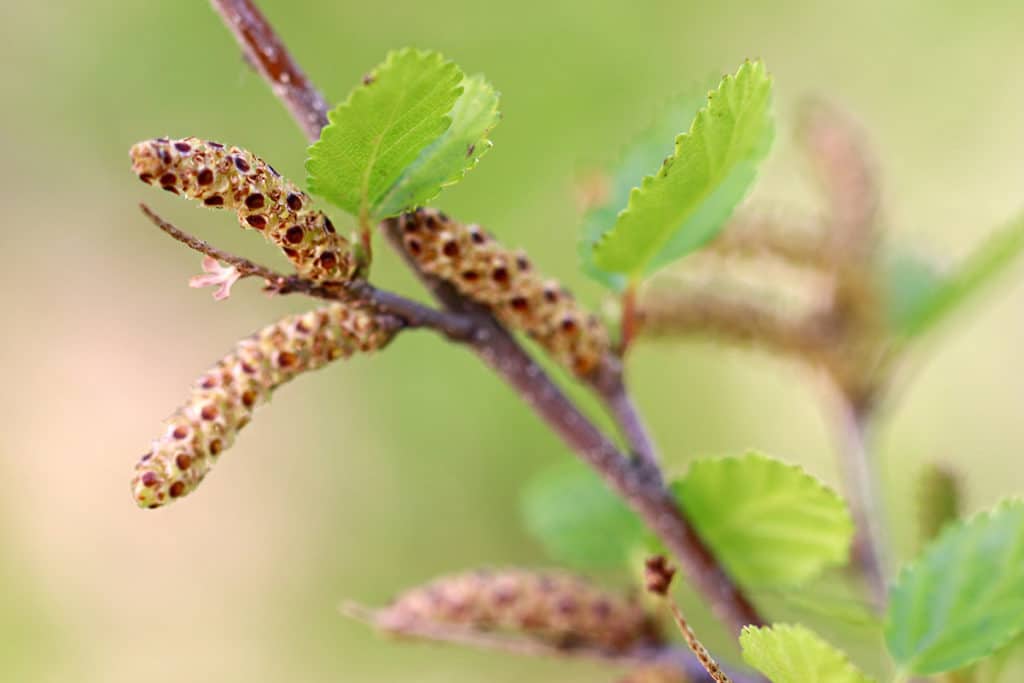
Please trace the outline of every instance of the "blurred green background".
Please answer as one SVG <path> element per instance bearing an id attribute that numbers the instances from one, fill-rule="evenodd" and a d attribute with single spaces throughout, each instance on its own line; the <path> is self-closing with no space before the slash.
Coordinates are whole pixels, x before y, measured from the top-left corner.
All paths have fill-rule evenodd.
<path id="1" fill-rule="evenodd" d="M 337 615 L 343 597 L 378 604 L 400 588 L 439 573 L 484 564 L 544 565 L 545 555 L 521 530 L 517 499 L 531 475 L 569 455 L 523 404 L 470 355 L 427 334 L 406 334 L 385 354 L 330 367 L 281 390 L 196 495 L 155 513 L 135 509 L 127 488 L 133 463 L 195 376 L 244 334 L 308 301 L 267 298 L 245 282 L 222 304 L 184 285 L 200 260 L 155 231 L 135 209 L 139 200 L 223 246 L 278 264 L 277 256 L 235 228 L 231 215 L 207 213 L 140 185 L 130 172 L 126 152 L 134 141 L 159 135 L 208 137 L 247 146 L 301 182 L 305 142 L 205 2 L 4 3 L 0 11 L 0 57 L 5 65 L 0 126 L 4 265 L 1 289 L 8 317 L 0 355 L 7 390 L 0 395 L 0 681 L 151 681 L 611 681 L 615 676 L 594 667 L 390 642 Z M 366 3 L 266 0 L 261 4 L 328 98 L 337 102 L 389 49 L 409 44 L 442 50 L 470 72 L 484 71 L 503 93 L 504 121 L 483 164 L 440 202 L 454 216 L 483 223 L 597 305 L 600 292 L 576 273 L 574 183 L 583 172 L 613 161 L 622 145 L 650 121 L 666 97 L 758 55 L 775 75 L 780 135 L 754 196 L 807 207 L 816 200 L 788 132 L 801 97 L 821 93 L 848 107 L 869 129 L 884 170 L 886 221 L 893 236 L 952 261 L 1024 204 L 1024 92 L 1014 71 L 1024 60 L 1020 3 L 904 2 L 589 2 L 553 0 Z M 1020 490 L 1023 385 L 1016 376 L 1024 335 L 1024 278 L 1018 276 L 933 342 L 879 434 L 898 553 L 913 552 L 912 478 L 923 462 L 935 459 L 963 463 L 972 510 Z M 688 343 L 638 347 L 630 366 L 635 392 L 673 470 L 700 455 L 740 452 L 752 446 L 798 463 L 833 483 L 837 475 L 816 392 L 799 368 L 756 354 Z M 388 253 L 375 270 L 376 281 L 412 293 L 417 286 Z"/>

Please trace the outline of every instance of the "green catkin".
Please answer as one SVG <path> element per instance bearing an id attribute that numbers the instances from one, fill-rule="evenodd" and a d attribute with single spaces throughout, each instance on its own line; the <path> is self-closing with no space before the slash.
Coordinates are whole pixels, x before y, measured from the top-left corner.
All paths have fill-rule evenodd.
<path id="1" fill-rule="evenodd" d="M 241 227 L 261 232 L 267 240 L 279 247 L 291 261 L 300 277 L 318 282 L 331 281 L 343 282 L 351 280 L 358 273 L 358 264 L 350 242 L 338 234 L 326 214 L 312 208 L 312 199 L 256 155 L 240 148 L 189 137 L 177 140 L 159 138 L 138 143 L 131 148 L 132 169 L 142 181 L 198 201 L 210 208 L 228 208 L 236 211 Z"/>
<path id="2" fill-rule="evenodd" d="M 659 639 L 654 623 L 639 602 L 600 588 L 577 576 L 563 572 L 507 569 L 464 573 L 440 578 L 429 584 L 404 593 L 378 615 L 376 622 L 383 629 L 400 633 L 403 628 L 426 624 L 445 624 L 482 631 L 499 631 L 537 639 L 558 646 L 592 647 L 611 652 L 622 652 L 634 646 L 656 644 Z"/>
<path id="3" fill-rule="evenodd" d="M 397 218 L 405 249 L 423 271 L 452 283 L 462 294 L 489 307 L 505 326 L 523 332 L 536 341 L 559 362 L 580 377 L 586 377 L 598 368 L 609 349 L 607 332 L 595 316 L 582 310 L 569 292 L 562 288 L 557 281 L 545 278 L 536 272 L 524 253 L 508 250 L 485 233 L 479 226 L 461 224 L 432 209 L 420 209 Z"/>
<path id="4" fill-rule="evenodd" d="M 390 340 L 396 328 L 380 322 L 374 312 L 349 304 L 334 303 L 309 312 L 290 316 L 262 329 L 238 343 L 236 347 L 196 381 L 186 402 L 165 421 L 161 433 L 137 464 L 131 486 L 133 498 L 141 508 L 159 507 L 192 492 L 209 472 L 222 453 L 230 447 L 237 434 L 250 420 L 255 409 L 267 401 L 275 388 L 302 373 L 319 368 L 336 359 L 383 348 Z"/>

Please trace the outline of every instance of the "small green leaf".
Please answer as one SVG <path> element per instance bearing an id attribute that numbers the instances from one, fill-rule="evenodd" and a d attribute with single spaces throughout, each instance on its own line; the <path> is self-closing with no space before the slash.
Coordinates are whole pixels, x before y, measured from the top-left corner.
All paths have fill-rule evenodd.
<path id="1" fill-rule="evenodd" d="M 695 462 L 682 480 L 673 483 L 672 490 L 697 531 L 736 580 L 747 587 L 767 587 L 797 584 L 812 578 L 828 567 L 846 564 L 853 535 L 853 524 L 847 507 L 838 494 L 800 468 L 756 453 L 750 453 L 741 458 L 708 459 Z"/>
<path id="2" fill-rule="evenodd" d="M 891 589 L 886 628 L 886 639 L 891 655 L 907 673 L 925 675 L 958 669 L 987 656 L 1007 643 L 1024 629 L 1024 501 L 1010 501 L 961 523 L 951 526 L 925 550 L 916 562 L 904 568 Z"/>
<path id="3" fill-rule="evenodd" d="M 530 484 L 524 495 L 522 509 L 527 529 L 555 559 L 580 568 L 611 568 L 623 565 L 637 546 L 646 542 L 647 534 L 644 526 L 631 510 L 616 496 L 598 476 L 579 463 L 570 462 L 547 470 Z"/>
<path id="4" fill-rule="evenodd" d="M 743 658 L 750 665 L 765 675 L 774 683 L 872 683 L 871 679 L 853 665 L 845 654 L 803 626 L 781 624 L 768 627 L 745 627 L 740 636 Z"/>
<path id="5" fill-rule="evenodd" d="M 770 112 L 771 80 L 762 61 L 744 62 L 734 77 L 726 76 L 716 91 L 710 93 L 706 106 L 698 112 L 689 131 L 676 139 L 675 153 L 666 159 L 656 175 L 644 178 L 641 186 L 632 190 L 627 207 L 620 213 L 614 226 L 595 245 L 594 263 L 602 270 L 626 275 L 635 280 L 703 245 L 715 236 L 752 184 L 758 164 L 766 155 L 774 135 Z"/>
<path id="6" fill-rule="evenodd" d="M 890 275 L 889 297 L 897 303 L 890 303 L 891 318 L 896 333 L 906 338 L 916 337 L 936 327 L 1015 263 L 1024 250 L 1024 215 L 988 237 L 950 274 L 943 276 L 925 273 L 925 266 L 904 263 L 896 271 L 896 278 Z M 906 296 L 908 288 L 913 296 Z"/>
<path id="7" fill-rule="evenodd" d="M 443 188 L 459 182 L 478 162 L 493 145 L 488 136 L 501 119 L 498 111 L 499 95 L 481 75 L 465 78 L 462 85 L 463 93 L 450 113 L 452 123 L 440 137 L 424 150 L 380 200 L 376 214 L 382 218 L 397 214 L 409 208 L 423 205 L 438 195 Z"/>
<path id="8" fill-rule="evenodd" d="M 585 212 L 578 251 L 583 272 L 612 290 L 622 291 L 628 281 L 624 275 L 605 271 L 598 267 L 594 261 L 594 246 L 614 225 L 621 207 L 625 206 L 637 178 L 642 177 L 650 168 L 654 168 L 673 152 L 673 139 L 687 127 L 706 100 L 705 95 L 685 94 L 674 99 L 653 125 L 626 148 L 609 178 L 609 193 L 605 202 Z"/>
<path id="9" fill-rule="evenodd" d="M 306 165 L 310 191 L 323 197 L 366 222 L 376 217 L 379 202 L 423 151 L 449 128 L 451 120 L 448 115 L 462 93 L 463 74 L 456 65 L 435 52 L 422 52 L 409 48 L 389 53 L 385 61 L 346 100 L 329 114 L 330 124 L 323 129 L 320 139 L 309 148 L 309 158 Z"/>

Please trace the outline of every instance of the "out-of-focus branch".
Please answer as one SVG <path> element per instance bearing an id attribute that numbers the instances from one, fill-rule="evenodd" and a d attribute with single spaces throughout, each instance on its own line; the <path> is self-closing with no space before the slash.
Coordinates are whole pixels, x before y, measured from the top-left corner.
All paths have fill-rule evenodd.
<path id="1" fill-rule="evenodd" d="M 269 84 L 275 94 L 285 105 L 302 128 L 308 138 L 316 139 L 321 129 L 327 122 L 328 105 L 322 95 L 308 80 L 255 3 L 247 1 L 212 0 L 212 5 L 220 14 L 226 25 L 233 31 L 244 54 Z"/>
<path id="2" fill-rule="evenodd" d="M 683 516 L 670 493 L 664 488 L 660 471 L 648 458 L 630 459 L 625 457 L 580 411 L 485 308 L 463 297 L 449 285 L 414 268 L 414 272 L 449 312 L 470 317 L 476 326 L 466 343 L 518 392 L 577 455 L 600 473 L 607 483 L 625 499 L 660 537 L 677 558 L 691 583 L 705 596 L 718 616 L 736 633 L 745 625 L 762 623 L 762 619 L 739 587 L 732 581 Z M 315 139 L 327 120 L 322 98 L 305 78 L 296 79 L 295 74 L 302 74 L 269 26 L 250 0 L 212 0 L 246 52 L 253 59 L 303 127 L 308 138 Z M 398 238 L 395 221 L 386 221 L 381 225 L 391 241 Z M 289 74 L 287 88 L 280 88 L 280 78 L 274 79 L 274 73 Z M 268 54 L 273 56 L 271 65 L 263 63 Z"/>
<path id="3" fill-rule="evenodd" d="M 876 492 L 878 480 L 868 447 L 869 439 L 870 409 L 856 405 L 829 380 L 827 388 L 832 394 L 836 439 L 846 496 L 856 528 L 853 546 L 853 559 L 860 568 L 878 610 L 883 609 L 887 601 L 886 559 L 885 554 L 888 545 L 888 540 L 881 522 L 885 517 L 882 502 Z"/>

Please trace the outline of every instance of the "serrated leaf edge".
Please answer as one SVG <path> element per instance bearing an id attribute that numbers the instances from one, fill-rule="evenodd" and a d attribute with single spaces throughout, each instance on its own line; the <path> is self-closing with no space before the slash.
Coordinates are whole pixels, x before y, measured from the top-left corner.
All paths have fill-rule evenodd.
<path id="1" fill-rule="evenodd" d="M 909 573 L 921 566 L 930 550 L 946 541 L 947 537 L 969 526 L 987 519 L 991 519 L 1006 509 L 1018 506 L 1024 508 L 1024 498 L 1016 497 L 1011 497 L 1002 500 L 992 507 L 980 511 L 970 516 L 946 525 L 936 538 L 929 542 L 923 551 L 919 553 L 915 559 L 904 564 L 890 585 L 889 592 L 890 596 L 895 591 L 902 581 L 906 580 Z M 1011 632 L 1003 641 L 976 657 L 963 663 L 960 668 L 966 667 L 985 659 L 1016 638 L 1024 633 L 1024 622 L 1019 627 Z M 891 621 L 891 614 L 887 613 L 883 625 L 883 633 L 887 634 L 884 639 L 888 649 L 888 639 L 887 635 Z M 905 669 L 904 673 L 912 673 L 911 669 Z"/>
<path id="2" fill-rule="evenodd" d="M 699 109 L 692 121 L 688 130 L 676 136 L 674 152 L 665 158 L 657 171 L 653 174 L 646 175 L 641 181 L 640 185 L 631 189 L 626 206 L 616 214 L 616 222 L 592 242 L 595 254 L 594 265 L 611 274 L 621 274 L 631 279 L 636 279 L 634 274 L 619 273 L 618 271 L 609 271 L 597 263 L 602 245 L 607 242 L 620 218 L 631 210 L 635 198 L 649 188 L 652 183 L 666 175 L 668 170 L 677 158 L 684 143 L 694 135 L 697 123 L 700 118 L 708 115 L 708 110 L 714 95 L 719 91 L 729 82 L 738 79 L 747 69 L 758 68 L 765 70 L 765 74 L 770 83 L 771 78 L 762 59 L 746 59 L 735 74 L 725 74 L 716 88 L 709 91 L 705 105 Z M 669 242 L 671 238 L 665 238 L 659 246 L 660 250 Z M 706 191 L 702 194 L 701 201 L 709 197 L 712 191 Z M 656 255 L 658 250 L 653 250 Z"/>
<path id="3" fill-rule="evenodd" d="M 327 114 L 328 124 L 320 131 L 320 136 L 308 149 L 308 156 L 304 165 L 307 175 L 307 188 L 310 193 L 323 197 L 329 197 L 318 184 L 310 166 L 316 149 L 323 144 L 323 138 L 328 131 L 338 125 L 336 119 L 341 110 L 351 108 L 361 99 L 368 95 L 379 73 L 391 67 L 400 59 L 412 53 L 419 57 L 430 58 L 436 63 L 453 65 L 461 74 L 461 70 L 453 60 L 447 59 L 442 52 L 409 46 L 396 50 L 389 50 L 383 62 L 379 64 L 364 78 L 362 83 L 351 90 L 345 100 L 331 109 Z M 445 130 L 426 146 L 428 147 L 441 137 L 451 124 L 451 117 L 446 114 L 443 118 L 447 123 Z M 466 79 L 464 74 L 457 88 L 461 97 L 462 91 L 462 82 Z M 367 173 L 374 166 L 369 163 Z"/>
<path id="4" fill-rule="evenodd" d="M 779 629 L 791 632 L 805 632 L 827 646 L 831 651 L 840 655 L 850 673 L 855 675 L 866 681 L 876 681 L 873 677 L 869 676 L 854 663 L 847 653 L 819 635 L 811 629 L 800 624 L 782 622 L 761 626 L 747 625 L 742 628 L 739 639 L 744 661 L 756 669 L 746 658 L 746 650 L 743 646 L 744 635 L 765 631 L 772 631 Z"/>

